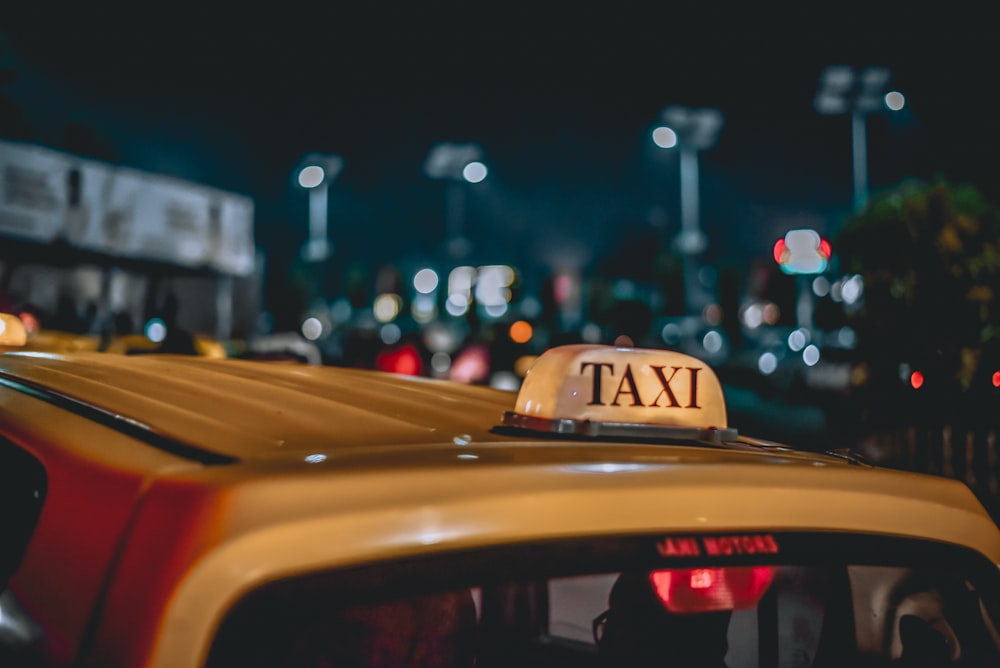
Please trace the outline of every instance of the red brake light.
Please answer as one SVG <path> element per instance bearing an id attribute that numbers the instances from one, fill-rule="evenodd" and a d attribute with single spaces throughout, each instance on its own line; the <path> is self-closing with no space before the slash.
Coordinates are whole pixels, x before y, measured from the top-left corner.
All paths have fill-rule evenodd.
<path id="1" fill-rule="evenodd" d="M 821 239 L 820 242 L 819 253 L 826 259 L 830 259 L 832 254 L 832 250 L 830 242 L 825 239 Z"/>
<path id="2" fill-rule="evenodd" d="M 750 567 L 703 568 L 658 570 L 650 574 L 651 581 L 659 598 L 668 610 L 675 613 L 694 613 L 751 608 L 757 604 L 772 582 L 776 568 L 768 566 Z"/>
<path id="3" fill-rule="evenodd" d="M 787 258 L 787 250 L 784 238 L 782 238 L 777 240 L 773 247 L 773 256 L 777 264 L 782 265 Z"/>
<path id="4" fill-rule="evenodd" d="M 396 349 L 379 352 L 374 364 L 377 370 L 404 375 L 422 375 L 423 366 L 419 351 L 411 344 L 406 344 Z"/>

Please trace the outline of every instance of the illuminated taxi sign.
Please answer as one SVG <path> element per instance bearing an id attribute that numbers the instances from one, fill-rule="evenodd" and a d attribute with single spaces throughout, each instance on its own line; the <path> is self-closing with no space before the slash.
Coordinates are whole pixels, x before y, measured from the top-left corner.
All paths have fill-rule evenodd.
<path id="1" fill-rule="evenodd" d="M 716 374 L 705 362 L 687 355 L 671 351 L 591 345 L 571 345 L 551 349 L 542 354 L 531 368 L 520 389 L 514 410 L 504 414 L 504 424 L 524 429 L 590 436 L 668 437 L 718 441 L 736 439 L 736 430 L 728 428 L 724 396 Z"/>

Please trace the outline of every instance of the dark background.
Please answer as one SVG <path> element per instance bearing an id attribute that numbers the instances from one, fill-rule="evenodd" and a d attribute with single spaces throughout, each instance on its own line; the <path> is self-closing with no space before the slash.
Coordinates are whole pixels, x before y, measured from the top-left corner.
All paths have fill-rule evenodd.
<path id="1" fill-rule="evenodd" d="M 469 206 L 467 221 L 480 261 L 544 268 L 564 261 L 589 266 L 612 250 L 651 239 L 666 244 L 679 227 L 676 162 L 653 146 L 648 135 L 666 104 L 717 107 L 727 118 L 717 145 L 701 155 L 702 222 L 712 242 L 709 259 L 766 257 L 775 239 L 792 226 L 834 229 L 851 207 L 851 125 L 847 116 L 820 116 L 811 106 L 820 73 L 827 64 L 887 65 L 909 105 L 899 114 L 869 117 L 870 189 L 887 188 L 908 177 L 942 177 L 975 185 L 998 197 L 995 23 L 972 3 L 885 3 L 536 2 L 202 3 L 112 3 L 8 4 L 0 24 L 17 77 L 3 89 L 24 114 L 30 138 L 58 147 L 72 137 L 97 157 L 250 195 L 256 202 L 257 240 L 274 268 L 290 264 L 306 235 L 307 196 L 291 182 L 294 168 L 307 151 L 336 153 L 345 159 L 345 169 L 331 189 L 330 232 L 336 263 L 361 262 L 371 266 L 434 254 L 443 233 L 443 184 L 426 179 L 420 167 L 436 141 L 475 142 L 483 146 L 491 174 Z"/>

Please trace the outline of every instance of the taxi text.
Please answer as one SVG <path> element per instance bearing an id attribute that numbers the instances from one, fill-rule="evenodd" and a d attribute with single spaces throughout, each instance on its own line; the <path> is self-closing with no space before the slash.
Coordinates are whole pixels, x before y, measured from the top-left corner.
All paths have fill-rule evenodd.
<path id="1" fill-rule="evenodd" d="M 624 395 L 631 398 L 631 406 L 660 406 L 661 399 L 666 399 L 662 407 L 675 408 L 702 408 L 698 403 L 698 374 L 703 368 L 671 366 L 669 375 L 665 372 L 666 366 L 646 365 L 652 370 L 657 382 L 653 387 L 655 395 L 649 403 L 645 402 L 641 396 L 630 364 L 626 364 L 624 371 L 617 383 L 617 388 L 609 405 L 619 406 L 619 399 Z M 616 381 L 614 365 L 609 362 L 581 362 L 580 375 L 592 374 L 592 392 L 588 405 L 606 405 L 603 393 L 603 379 L 606 371 L 612 382 Z M 686 382 L 688 393 L 688 403 L 682 406 L 674 389 L 680 389 Z"/>

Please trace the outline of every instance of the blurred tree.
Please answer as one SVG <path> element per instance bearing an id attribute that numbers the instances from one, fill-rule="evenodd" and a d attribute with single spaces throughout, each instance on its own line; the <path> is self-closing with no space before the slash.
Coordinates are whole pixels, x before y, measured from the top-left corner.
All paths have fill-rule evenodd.
<path id="1" fill-rule="evenodd" d="M 870 201 L 869 205 L 846 222 L 834 247 L 840 254 L 841 270 L 863 276 L 863 306 L 849 317 L 857 333 L 865 390 L 899 398 L 907 368 L 922 371 L 926 388 L 920 399 L 931 414 L 953 414 L 977 393 L 988 391 L 972 383 L 984 373 L 979 367 L 983 351 L 993 349 L 1000 338 L 1000 217 L 996 208 L 971 186 L 956 186 L 942 181 L 907 183 Z M 895 407 L 910 411 L 915 407 L 909 402 Z"/>

